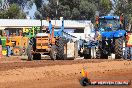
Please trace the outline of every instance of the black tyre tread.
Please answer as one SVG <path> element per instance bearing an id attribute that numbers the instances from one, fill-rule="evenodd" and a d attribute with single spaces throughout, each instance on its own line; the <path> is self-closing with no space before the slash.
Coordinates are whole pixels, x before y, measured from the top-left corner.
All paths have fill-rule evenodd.
<path id="1" fill-rule="evenodd" d="M 23 51 L 22 49 L 23 54 L 21 55 L 27 55 L 27 47 L 26 46 L 24 53 Z"/>
<path id="2" fill-rule="evenodd" d="M 52 60 L 56 60 L 57 59 L 55 55 L 54 56 L 55 52 L 57 55 L 57 51 L 56 46 L 53 46 L 51 47 L 50 56 Z"/>
<path id="3" fill-rule="evenodd" d="M 84 59 L 91 59 L 91 55 L 87 54 L 84 54 Z"/>
<path id="4" fill-rule="evenodd" d="M 33 60 L 41 60 L 41 55 L 42 54 L 37 53 L 33 54 Z"/>
<path id="5" fill-rule="evenodd" d="M 27 49 L 27 53 L 28 59 L 29 61 L 33 60 L 33 56 L 31 52 L 32 45 L 28 45 Z"/>
<path id="6" fill-rule="evenodd" d="M 127 49 L 127 59 L 130 59 L 131 55 L 130 53 L 130 49 L 131 48 Z"/>
<path id="7" fill-rule="evenodd" d="M 91 84 L 89 79 L 87 77 L 83 77 L 80 81 L 80 84 L 83 86 L 87 86 Z"/>
<path id="8" fill-rule="evenodd" d="M 101 59 L 101 50 L 99 48 L 96 52 L 96 59 Z"/>
<path id="9" fill-rule="evenodd" d="M 106 54 L 102 53 L 101 55 L 101 59 L 108 59 L 108 54 Z"/>
<path id="10" fill-rule="evenodd" d="M 12 51 L 13 51 L 13 55 L 16 56 L 21 56 L 23 53 L 23 51 L 21 47 L 19 46 L 15 46 Z M 15 54 L 14 49 L 16 48 L 20 49 L 20 50 L 19 54 Z"/>
<path id="11" fill-rule="evenodd" d="M 64 43 L 61 37 L 56 43 L 57 45 L 57 59 L 65 59 L 64 50 Z"/>
<path id="12" fill-rule="evenodd" d="M 122 37 L 115 39 L 115 55 L 116 59 L 120 59 L 123 58 L 123 49 L 122 51 L 123 47 L 123 37 Z"/>
<path id="13" fill-rule="evenodd" d="M 91 48 L 84 48 L 83 55 L 84 55 L 84 59 L 91 59 Z"/>

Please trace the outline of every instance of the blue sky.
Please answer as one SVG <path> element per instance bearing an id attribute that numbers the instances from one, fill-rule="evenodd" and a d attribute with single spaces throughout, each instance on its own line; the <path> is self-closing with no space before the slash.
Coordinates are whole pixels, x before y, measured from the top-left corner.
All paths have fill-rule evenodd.
<path id="1" fill-rule="evenodd" d="M 36 7 L 35 3 L 34 2 L 32 8 L 29 12 L 29 15 L 32 19 L 34 15 L 34 13 L 35 13 L 37 8 Z"/>
<path id="2" fill-rule="evenodd" d="M 29 15 L 33 20 L 34 14 L 37 10 L 35 3 L 33 3 L 33 5 L 31 9 L 27 11 L 29 11 Z M 43 3 L 48 3 L 48 1 L 47 0 L 43 0 Z"/>

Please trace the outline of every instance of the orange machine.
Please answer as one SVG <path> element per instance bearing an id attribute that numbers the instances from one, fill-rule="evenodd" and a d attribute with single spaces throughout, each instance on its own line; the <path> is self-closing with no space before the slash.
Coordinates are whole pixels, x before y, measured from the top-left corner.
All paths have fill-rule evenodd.
<path id="1" fill-rule="evenodd" d="M 14 34 L 10 37 L 7 37 L 6 42 L 6 46 L 10 46 L 10 50 L 11 49 L 14 56 L 19 56 L 23 54 L 26 54 L 26 49 L 28 45 L 28 40 L 30 40 L 26 37 L 23 37 L 22 34 L 22 32 L 20 32 L 19 36 L 15 35 L 15 33 L 12 33 Z"/>
<path id="2" fill-rule="evenodd" d="M 56 34 L 56 35 L 55 37 L 54 25 L 53 27 L 50 20 L 48 20 L 49 22 L 48 30 L 46 31 L 45 29 L 46 33 L 42 33 L 42 30 L 40 33 L 36 34 L 36 36 L 30 40 L 27 50 L 28 60 L 41 59 L 41 55 L 43 54 L 44 55 L 48 55 L 52 58 L 51 59 L 55 60 L 56 59 L 63 59 L 65 58 L 64 49 L 64 45 L 65 45 L 63 41 L 63 40 L 65 41 L 66 39 L 61 37 L 61 35 L 59 33 L 58 35 L 57 37 L 57 35 L 58 31 Z M 62 26 L 60 30 L 63 30 L 63 26 L 64 22 L 62 20 Z M 61 33 L 62 34 L 62 31 L 60 31 Z"/>
<path id="3" fill-rule="evenodd" d="M 51 46 L 50 48 L 49 44 L 55 45 L 55 43 L 56 39 L 52 36 L 54 36 L 54 32 L 53 31 L 54 31 L 54 27 L 52 27 L 52 31 L 53 29 L 52 34 L 51 35 L 47 33 L 44 35 L 37 35 L 36 38 L 36 48 L 37 52 L 41 51 L 42 52 L 43 51 L 45 53 L 49 53 Z"/>
<path id="4" fill-rule="evenodd" d="M 28 38 L 27 37 L 19 36 L 14 36 L 11 38 L 12 46 L 12 51 L 13 55 L 18 56 L 23 55 L 21 54 L 26 54 L 26 50 L 28 43 Z"/>

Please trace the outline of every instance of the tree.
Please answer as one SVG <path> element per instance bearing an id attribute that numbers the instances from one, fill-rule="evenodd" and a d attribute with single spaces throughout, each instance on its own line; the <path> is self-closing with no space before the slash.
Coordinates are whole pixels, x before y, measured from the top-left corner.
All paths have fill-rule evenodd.
<path id="1" fill-rule="evenodd" d="M 43 1 L 41 0 L 34 0 L 34 2 L 36 5 L 37 9 L 40 9 L 42 7 Z"/>
<path id="2" fill-rule="evenodd" d="M 63 16 L 65 20 L 66 19 L 82 20 L 90 19 L 88 20 L 90 20 L 94 19 L 95 11 L 97 10 L 99 11 L 101 15 L 107 15 L 110 11 L 112 7 L 111 1 L 109 0 L 58 0 L 59 1 L 57 6 L 57 0 L 48 0 L 49 1 L 48 4 L 43 4 L 42 7 L 40 4 L 38 7 L 39 9 L 37 10 L 41 13 L 39 14 L 42 14 L 43 18 L 46 18 L 48 16 L 52 18 L 50 19 L 55 19 L 55 18 L 59 19 L 59 17 Z M 36 19 L 38 16 L 37 14 Z M 41 8 L 39 7 L 41 6 Z M 103 13 L 105 14 L 102 14 Z"/>
<path id="3" fill-rule="evenodd" d="M 112 11 L 112 2 L 109 0 L 100 0 L 98 7 L 99 14 L 102 16 L 103 15 L 107 15 L 110 11 L 111 9 Z"/>
<path id="4" fill-rule="evenodd" d="M 6 0 L 8 1 L 10 5 L 14 3 L 16 3 L 22 8 L 20 9 L 24 9 L 24 8 L 27 4 L 28 1 L 33 1 L 31 0 Z"/>
<path id="5" fill-rule="evenodd" d="M 95 5 L 94 4 L 94 3 L 89 2 L 86 0 L 82 0 L 79 6 L 80 10 L 80 13 L 81 17 L 79 18 L 83 19 L 87 19 L 92 20 L 90 19 L 94 18 L 95 12 L 97 9 Z"/>
<path id="6" fill-rule="evenodd" d="M 11 4 L 11 6 L 7 9 L 9 10 L 4 10 L 0 12 L 0 18 L 5 19 L 16 19 L 25 18 L 26 16 L 19 7 L 19 5 L 17 4 Z"/>
<path id="7" fill-rule="evenodd" d="M 116 4 L 115 8 L 114 6 L 114 11 L 115 13 L 114 14 L 119 16 L 123 13 L 125 17 L 128 22 L 127 23 L 127 29 L 132 31 L 132 26 L 131 28 L 132 22 L 132 0 L 119 0 L 121 1 L 117 0 L 114 0 Z"/>

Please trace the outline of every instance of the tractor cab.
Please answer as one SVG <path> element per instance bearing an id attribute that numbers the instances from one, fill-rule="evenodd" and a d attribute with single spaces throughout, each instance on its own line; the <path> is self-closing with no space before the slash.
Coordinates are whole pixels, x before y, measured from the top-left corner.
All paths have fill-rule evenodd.
<path id="1" fill-rule="evenodd" d="M 120 27 L 120 21 L 118 16 L 102 16 L 104 17 L 100 17 L 99 20 L 99 30 L 102 31 L 114 31 L 119 29 Z"/>
<path id="2" fill-rule="evenodd" d="M 102 35 L 102 39 L 107 39 L 105 38 L 109 39 L 116 38 L 124 36 L 126 32 L 124 27 L 125 25 L 124 20 L 122 16 L 118 17 L 120 16 L 100 16 L 102 17 L 97 17 L 96 19 L 97 29 L 101 34 Z"/>

